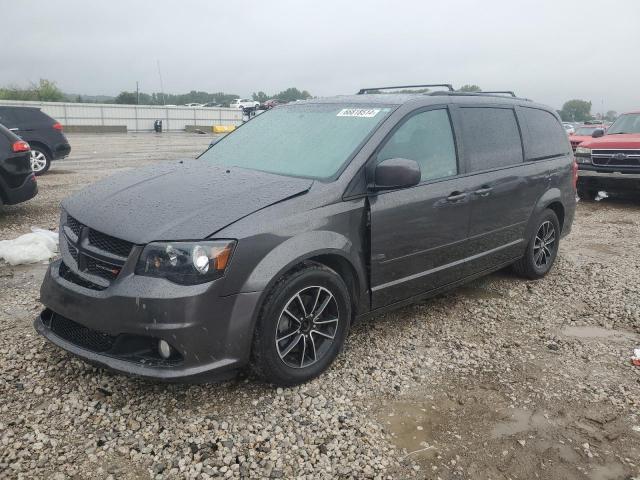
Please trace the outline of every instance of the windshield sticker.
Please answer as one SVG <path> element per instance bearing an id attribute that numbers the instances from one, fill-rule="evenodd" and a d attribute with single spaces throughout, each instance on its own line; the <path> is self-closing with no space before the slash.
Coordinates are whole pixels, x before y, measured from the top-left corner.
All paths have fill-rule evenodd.
<path id="1" fill-rule="evenodd" d="M 368 109 L 351 108 L 347 109 L 343 109 L 336 115 L 339 117 L 352 117 L 371 118 L 377 115 L 380 111 L 380 109 Z"/>

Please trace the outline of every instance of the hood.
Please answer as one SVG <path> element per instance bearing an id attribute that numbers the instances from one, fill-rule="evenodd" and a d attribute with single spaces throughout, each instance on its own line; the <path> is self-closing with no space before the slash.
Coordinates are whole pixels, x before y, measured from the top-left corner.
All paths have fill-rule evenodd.
<path id="1" fill-rule="evenodd" d="M 604 136 L 596 139 L 590 138 L 580 146 L 593 149 L 640 149 L 640 134 L 608 134 Z"/>
<path id="2" fill-rule="evenodd" d="M 571 135 L 570 134 L 569 139 L 572 143 L 578 142 L 582 142 L 593 139 L 591 138 L 593 137 L 586 135 Z"/>
<path id="3" fill-rule="evenodd" d="M 313 180 L 276 175 L 258 171 L 210 164 L 201 160 L 186 160 L 176 163 L 155 165 L 118 174 L 96 183 L 63 201 L 62 206 L 69 214 L 84 224 L 100 232 L 138 244 L 159 240 L 193 240 L 206 238 L 228 225 L 256 211 L 286 199 L 306 192 L 312 186 Z"/>

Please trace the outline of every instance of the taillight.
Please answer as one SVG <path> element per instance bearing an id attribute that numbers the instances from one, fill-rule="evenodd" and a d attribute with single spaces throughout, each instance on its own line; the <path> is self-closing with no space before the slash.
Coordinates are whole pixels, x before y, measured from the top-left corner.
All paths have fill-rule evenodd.
<path id="1" fill-rule="evenodd" d="M 577 190 L 578 174 L 578 165 L 575 158 L 573 160 L 572 168 L 573 180 L 573 184 L 574 190 Z"/>
<path id="2" fill-rule="evenodd" d="M 61 131 L 63 130 L 63 126 L 59 122 L 55 122 L 57 123 L 54 123 L 53 128 L 59 131 Z"/>
<path id="3" fill-rule="evenodd" d="M 28 143 L 24 141 L 20 140 L 15 142 L 14 142 L 12 146 L 12 151 L 17 153 L 18 152 L 25 152 L 30 150 L 30 147 Z"/>

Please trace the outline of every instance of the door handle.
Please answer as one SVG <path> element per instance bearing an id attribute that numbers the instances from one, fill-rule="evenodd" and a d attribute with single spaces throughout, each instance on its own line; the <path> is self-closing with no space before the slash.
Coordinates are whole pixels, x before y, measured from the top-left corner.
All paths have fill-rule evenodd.
<path id="1" fill-rule="evenodd" d="M 19 128 L 15 127 L 13 128 L 9 128 L 10 131 L 14 132 L 19 130 Z"/>
<path id="2" fill-rule="evenodd" d="M 455 191 L 454 191 L 447 197 L 447 201 L 450 202 L 457 202 L 466 198 L 467 194 L 463 192 Z"/>
<path id="3" fill-rule="evenodd" d="M 487 186 L 482 186 L 481 188 L 473 192 L 477 195 L 480 196 L 488 196 L 494 188 Z"/>

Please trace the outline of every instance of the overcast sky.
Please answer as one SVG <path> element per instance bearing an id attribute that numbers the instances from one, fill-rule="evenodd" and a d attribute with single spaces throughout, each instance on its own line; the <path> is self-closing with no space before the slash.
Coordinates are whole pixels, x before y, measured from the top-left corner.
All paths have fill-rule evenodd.
<path id="1" fill-rule="evenodd" d="M 470 82 L 486 89 L 512 89 L 522 95 L 558 108 L 568 99 L 581 98 L 593 101 L 593 111 L 640 109 L 640 0 L 540 0 L 527 2 L 510 0 L 388 1 L 351 1 L 235 0 L 227 2 L 210 0 L 113 0 L 105 1 L 69 0 L 0 0 L 3 21 L 0 30 L 0 85 L 25 85 L 42 77 L 56 81 L 64 92 L 116 95 L 122 90 L 134 90 L 137 79 L 143 92 L 160 91 L 157 63 L 159 59 L 165 92 L 179 93 L 191 90 L 222 91 L 246 96 L 259 89 L 271 94 L 293 85 L 319 96 L 352 93 L 364 86 L 448 82 L 457 87 Z"/>

